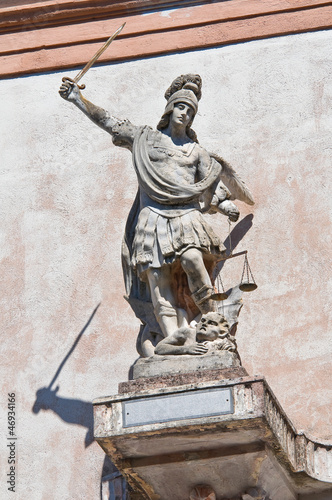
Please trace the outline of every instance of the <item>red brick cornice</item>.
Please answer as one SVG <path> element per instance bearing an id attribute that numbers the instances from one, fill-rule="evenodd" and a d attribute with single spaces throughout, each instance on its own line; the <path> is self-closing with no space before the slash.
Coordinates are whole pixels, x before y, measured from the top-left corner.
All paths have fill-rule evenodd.
<path id="1" fill-rule="evenodd" d="M 14 1 L 8 0 L 2 0 L 0 10 L 0 33 L 4 31 L 14 31 L 30 29 L 35 29 L 39 27 L 48 27 L 72 23 L 85 22 L 93 20 L 113 18 L 147 12 L 160 9 L 173 9 L 179 7 L 179 2 L 184 7 L 203 3 L 199 0 L 186 0 L 176 1 L 154 0 L 70 0 L 18 0 Z"/>
<path id="2" fill-rule="evenodd" d="M 155 0 L 74 0 L 15 0 L 2 0 L 0 8 L 0 77 L 6 77 L 37 72 L 63 69 L 83 65 L 98 49 L 103 41 L 125 21 L 127 25 L 109 50 L 102 55 L 101 62 L 116 61 L 201 48 L 213 47 L 226 44 L 275 36 L 332 28 L 332 2 L 324 0 L 222 0 L 213 2 L 196 0 L 169 1 Z M 162 16 L 164 10 L 168 10 L 167 14 Z"/>

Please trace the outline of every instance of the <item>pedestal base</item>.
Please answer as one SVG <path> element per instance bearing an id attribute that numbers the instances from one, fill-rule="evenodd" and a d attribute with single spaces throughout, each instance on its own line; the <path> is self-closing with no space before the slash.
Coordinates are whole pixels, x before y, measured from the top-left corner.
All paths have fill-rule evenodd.
<path id="1" fill-rule="evenodd" d="M 241 367 L 241 363 L 237 353 L 231 352 L 225 350 L 199 356 L 187 355 L 176 356 L 172 355 L 162 356 L 157 355 L 146 358 L 141 358 L 137 360 L 133 367 L 133 379 L 160 376 L 158 375 L 172 374 L 172 375 L 193 373 L 197 371 L 231 368 L 237 368 Z"/>
<path id="2" fill-rule="evenodd" d="M 136 498 L 155 500 L 189 500 L 190 493 L 197 484 L 207 484 L 215 491 L 217 500 L 241 498 L 253 488 L 261 488 L 272 500 L 326 500 L 332 497 L 332 476 L 329 464 L 331 460 L 331 447 L 311 440 L 303 434 L 298 434 L 282 410 L 264 379 L 259 377 L 244 377 L 234 380 L 219 380 L 189 383 L 172 387 L 153 388 L 94 400 L 95 438 L 130 484 L 138 496 Z"/>
<path id="3" fill-rule="evenodd" d="M 240 366 L 236 367 L 206 370 L 199 370 L 188 373 L 179 373 L 175 375 L 167 374 L 149 377 L 145 377 L 139 378 L 125 382 L 121 382 L 118 387 L 119 394 L 132 393 L 139 393 L 143 391 L 153 391 L 157 389 L 168 388 L 205 382 L 219 381 L 237 379 L 248 376 L 248 374 L 244 367 Z"/>

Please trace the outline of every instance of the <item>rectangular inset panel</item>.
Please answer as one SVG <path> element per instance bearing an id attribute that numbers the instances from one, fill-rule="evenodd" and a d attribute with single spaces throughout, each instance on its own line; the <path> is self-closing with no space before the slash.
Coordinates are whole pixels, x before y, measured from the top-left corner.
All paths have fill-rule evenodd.
<path id="1" fill-rule="evenodd" d="M 229 414 L 234 413 L 232 393 L 230 388 L 218 388 L 212 389 L 167 395 L 122 402 L 123 414 L 123 426 L 127 427 L 180 420 L 220 415 L 225 414 Z"/>

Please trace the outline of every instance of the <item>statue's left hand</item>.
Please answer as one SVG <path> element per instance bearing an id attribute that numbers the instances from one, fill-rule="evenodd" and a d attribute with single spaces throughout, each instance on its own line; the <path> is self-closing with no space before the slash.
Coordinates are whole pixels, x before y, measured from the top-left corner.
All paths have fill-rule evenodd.
<path id="1" fill-rule="evenodd" d="M 220 203 L 218 206 L 219 211 L 221 212 L 228 217 L 231 222 L 235 222 L 238 220 L 240 213 L 237 207 L 234 203 L 227 199 Z"/>
<path id="2" fill-rule="evenodd" d="M 205 354 L 208 350 L 208 347 L 206 346 L 206 342 L 202 343 L 197 343 L 196 341 L 196 343 L 186 346 L 186 354 L 197 355 L 201 355 Z"/>

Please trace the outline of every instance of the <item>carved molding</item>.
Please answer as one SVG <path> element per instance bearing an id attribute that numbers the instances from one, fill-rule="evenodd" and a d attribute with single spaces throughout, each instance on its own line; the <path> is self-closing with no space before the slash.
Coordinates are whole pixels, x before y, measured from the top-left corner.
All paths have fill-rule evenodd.
<path id="1" fill-rule="evenodd" d="M 10 0 L 2 0 L 0 8 L 0 76 L 7 77 L 44 71 L 57 70 L 84 65 L 106 39 L 126 20 L 126 28 L 115 41 L 112 50 L 106 51 L 100 62 L 117 61 L 201 48 L 213 47 L 226 44 L 288 34 L 331 28 L 332 10 L 331 2 L 324 0 L 298 0 L 293 3 L 288 0 L 264 0 L 245 0 L 217 1 L 213 2 L 193 0 L 183 0 L 179 9 L 179 2 L 156 0 L 118 0 L 111 2 L 104 0 L 76 0 L 38 1 L 16 0 L 15 5 Z M 161 10 L 168 10 L 167 16 L 161 16 Z"/>
<path id="2" fill-rule="evenodd" d="M 232 426 L 238 425 L 240 429 L 244 421 L 251 422 L 263 432 L 260 445 L 267 446 L 279 459 L 287 471 L 292 473 L 291 478 L 295 491 L 297 487 L 296 479 L 297 473 L 305 473 L 308 492 L 316 490 L 317 482 L 332 483 L 332 449 L 331 442 L 320 442 L 303 433 L 297 431 L 278 402 L 264 378 L 256 376 L 218 382 L 223 387 L 232 387 L 235 411 L 233 415 L 222 415 L 215 417 L 218 422 L 232 422 Z M 111 397 L 99 398 L 94 401 L 94 410 L 95 426 L 94 435 L 97 442 L 105 449 L 116 450 L 118 436 L 126 434 L 129 442 L 131 438 L 127 430 L 123 430 L 119 421 L 122 410 L 122 402 L 138 398 L 149 398 L 161 395 L 181 393 L 194 390 L 204 390 L 210 387 L 212 382 L 195 383 L 178 387 L 163 388 L 132 393 L 121 394 Z M 160 435 L 167 435 L 173 427 L 177 427 L 177 422 L 172 423 L 166 422 L 131 428 L 137 444 L 140 438 L 145 441 L 150 436 L 154 437 L 157 430 Z M 112 452 L 111 458 L 130 483 L 133 471 L 143 466 L 147 467 L 150 463 L 147 457 L 143 457 L 123 460 L 120 454 Z M 152 459 L 151 466 L 157 460 L 159 464 L 193 460 L 193 454 L 188 452 L 164 455 L 161 449 L 161 455 Z M 200 452 L 195 449 L 195 456 L 196 460 L 219 455 L 219 450 Z M 260 451 L 251 445 L 246 448 L 243 443 L 242 448 L 243 453 Z M 183 433 L 186 428 L 186 421 L 182 420 L 181 427 Z M 205 427 L 206 432 L 214 422 L 206 422 Z M 195 425 L 202 426 L 202 422 L 198 418 Z M 191 420 L 188 430 L 189 435 L 193 426 Z M 251 494 L 249 490 L 246 494 Z"/>
<path id="3" fill-rule="evenodd" d="M 87 21 L 102 19 L 106 19 L 112 17 L 124 16 L 156 10 L 164 10 L 178 7 L 178 1 L 152 0 L 114 0 L 111 2 L 107 0 L 39 0 L 35 1 L 27 0 L 2 0 L 0 10 L 0 32 L 12 30 L 16 31 L 24 29 L 56 26 L 62 24 L 75 23 Z M 200 0 L 181 0 L 182 7 L 191 6 L 202 3 Z"/>
<path id="4" fill-rule="evenodd" d="M 272 431 L 276 435 L 282 449 L 296 472 L 303 472 L 316 479 L 321 481 L 332 482 L 332 449 L 331 442 L 325 443 L 309 437 L 308 435 L 302 432 L 297 432 L 273 394 L 268 385 L 265 394 L 265 417 Z"/>

